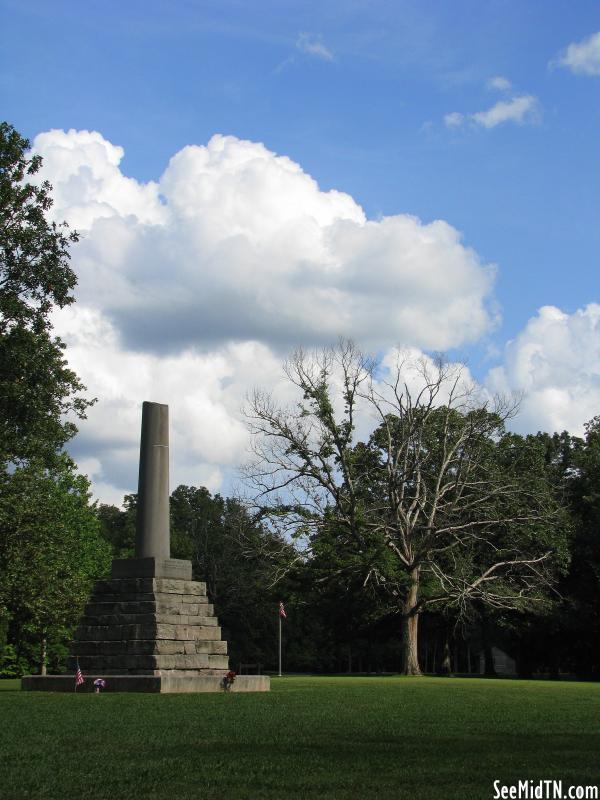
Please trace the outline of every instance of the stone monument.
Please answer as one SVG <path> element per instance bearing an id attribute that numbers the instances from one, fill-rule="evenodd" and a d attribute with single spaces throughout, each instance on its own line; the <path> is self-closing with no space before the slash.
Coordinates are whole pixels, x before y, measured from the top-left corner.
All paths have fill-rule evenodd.
<path id="1" fill-rule="evenodd" d="M 122 691 L 177 692 L 222 691 L 226 685 L 224 679 L 228 672 L 227 642 L 221 639 L 221 631 L 212 605 L 208 602 L 205 583 L 192 580 L 192 562 L 170 558 L 168 406 L 144 401 L 142 415 L 135 555 L 132 559 L 114 559 L 110 578 L 97 581 L 74 637 L 68 665 L 73 674 L 78 664 L 87 681 L 78 690 L 92 690 L 93 681 L 100 677 L 106 681 L 106 690 Z M 22 688 L 27 690 L 74 691 L 74 674 L 62 676 L 27 676 L 22 679 Z M 269 691 L 269 676 L 238 675 L 228 691 Z"/>

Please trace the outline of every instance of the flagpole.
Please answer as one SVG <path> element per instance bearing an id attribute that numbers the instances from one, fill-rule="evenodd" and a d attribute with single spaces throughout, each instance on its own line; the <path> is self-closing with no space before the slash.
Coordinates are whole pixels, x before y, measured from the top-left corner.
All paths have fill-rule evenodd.
<path id="1" fill-rule="evenodd" d="M 278 672 L 279 677 L 282 677 L 282 620 L 281 613 L 278 614 L 279 624 L 279 674 Z"/>

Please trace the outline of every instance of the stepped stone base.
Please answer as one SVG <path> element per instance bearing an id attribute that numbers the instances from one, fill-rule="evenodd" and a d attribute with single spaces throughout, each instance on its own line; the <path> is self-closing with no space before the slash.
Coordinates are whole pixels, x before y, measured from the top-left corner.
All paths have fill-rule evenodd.
<path id="1" fill-rule="evenodd" d="M 90 693 L 94 691 L 93 682 L 98 677 L 104 678 L 106 685 L 102 692 L 194 693 L 207 692 L 264 692 L 270 690 L 270 677 L 262 675 L 238 675 L 230 689 L 224 690 L 222 676 L 212 675 L 122 675 L 94 674 L 85 676 L 85 683 L 77 688 L 77 693 Z M 75 682 L 74 675 L 23 676 L 21 684 L 24 691 L 74 692 Z"/>
<path id="2" fill-rule="evenodd" d="M 170 676 L 191 677 L 203 675 L 221 677 L 228 671 L 227 643 L 221 639 L 221 631 L 212 605 L 208 602 L 205 583 L 177 578 L 131 577 L 115 577 L 97 582 L 74 637 L 67 669 L 74 671 L 78 663 L 84 674 Z M 130 559 L 134 573 L 140 565 L 155 569 L 154 559 Z M 117 573 L 122 567 L 123 562 L 115 562 L 117 566 Z"/>
<path id="3" fill-rule="evenodd" d="M 78 664 L 86 681 L 77 691 L 93 691 L 93 680 L 101 676 L 106 682 L 105 692 L 212 692 L 225 691 L 223 680 L 228 671 L 227 642 L 221 639 L 221 628 L 206 595 L 206 583 L 191 580 L 191 563 L 185 561 L 140 558 L 113 561 L 112 577 L 96 583 L 72 642 L 68 666 L 73 675 L 29 676 L 22 679 L 22 689 L 29 691 L 75 691 L 74 674 Z M 268 691 L 271 685 L 268 676 L 237 676 L 229 691 Z M 164 577 L 174 573 L 178 577 Z"/>

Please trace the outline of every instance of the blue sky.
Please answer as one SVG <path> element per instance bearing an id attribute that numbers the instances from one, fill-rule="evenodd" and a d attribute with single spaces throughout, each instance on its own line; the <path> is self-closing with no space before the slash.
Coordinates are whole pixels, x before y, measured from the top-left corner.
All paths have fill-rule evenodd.
<path id="1" fill-rule="evenodd" d="M 465 356 L 476 379 L 519 391 L 532 391 L 531 409 L 525 409 L 524 428 L 567 426 L 579 430 L 600 396 L 599 322 L 589 304 L 599 303 L 600 201 L 598 186 L 600 115 L 600 56 L 587 41 L 600 30 L 599 2 L 464 2 L 210 2 L 12 2 L 0 1 L 2 40 L 1 93 L 5 118 L 30 139 L 49 129 L 93 131 L 125 151 L 119 169 L 140 184 L 159 180 L 171 158 L 189 144 L 206 145 L 215 133 L 262 144 L 271 153 L 288 157 L 316 180 L 322 192 L 335 190 L 349 194 L 371 220 L 413 214 L 425 225 L 440 219 L 462 234 L 462 243 L 475 251 L 481 265 L 496 265 L 495 281 L 484 302 L 494 324 L 473 323 L 472 334 L 448 336 L 450 356 Z M 548 372 L 560 374 L 556 391 L 569 382 L 571 394 L 558 403 L 564 409 L 586 396 L 578 412 L 561 416 L 549 396 Z M 532 369 L 524 378 L 523 354 L 533 347 L 544 362 L 542 387 Z M 127 340 L 138 318 L 102 308 Z M 568 349 L 585 337 L 584 349 L 573 357 L 573 376 L 566 377 Z M 109 475 L 108 460 L 98 469 L 106 485 L 128 488 Z M 507 118 L 478 116 L 504 102 Z M 80 457 L 92 458 L 93 436 L 87 443 L 83 432 Z M 427 336 L 399 343 L 429 349 Z M 532 406 L 547 402 L 549 411 L 536 421 Z M 539 309 L 551 305 L 564 316 L 540 316 Z M 390 344 L 385 336 L 368 344 L 382 351 Z M 201 463 L 227 470 L 204 452 Z M 261 340 L 262 332 L 244 333 L 246 339 Z M 228 294 L 224 293 L 221 313 L 227 315 Z M 67 200 L 60 207 L 70 220 Z M 514 102 L 523 104 L 520 119 Z M 431 326 L 438 323 L 432 306 Z M 542 351 L 548 341 L 555 350 Z"/>

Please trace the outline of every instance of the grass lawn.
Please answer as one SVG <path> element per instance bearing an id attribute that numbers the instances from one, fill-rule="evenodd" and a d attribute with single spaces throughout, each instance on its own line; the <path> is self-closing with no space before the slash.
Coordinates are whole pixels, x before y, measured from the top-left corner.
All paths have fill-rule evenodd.
<path id="1" fill-rule="evenodd" d="M 148 694 L 52 694 L 19 692 L 17 681 L 0 681 L 0 797 L 4 800 L 126 800 L 176 800 L 324 798 L 438 800 L 494 798 L 494 779 L 508 785 L 524 779 L 561 779 L 564 785 L 600 785 L 600 684 L 399 677 L 369 678 L 287 677 L 272 680 L 272 692 L 265 694 L 152 695 Z"/>

